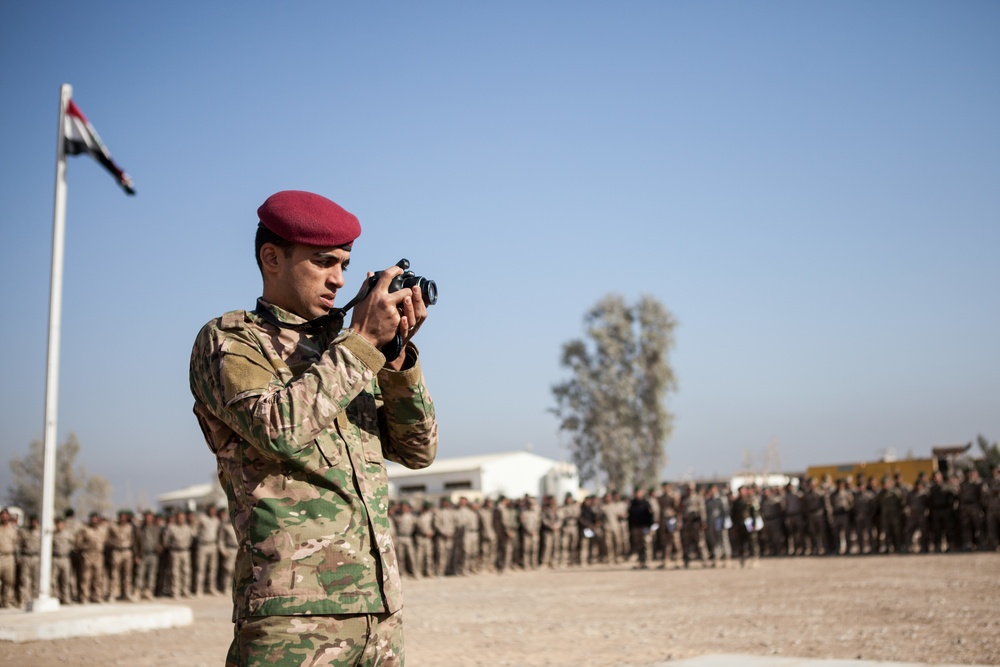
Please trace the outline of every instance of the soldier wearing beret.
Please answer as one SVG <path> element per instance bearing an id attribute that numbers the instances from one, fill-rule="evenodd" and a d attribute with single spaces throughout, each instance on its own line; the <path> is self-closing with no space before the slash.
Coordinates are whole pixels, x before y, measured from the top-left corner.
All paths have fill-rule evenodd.
<path id="1" fill-rule="evenodd" d="M 349 327 L 334 304 L 344 286 L 352 245 L 362 231 L 356 217 L 325 197 L 302 191 L 283 191 L 269 197 L 259 209 L 255 256 L 263 279 L 263 292 L 254 309 L 231 311 L 203 326 L 192 351 L 190 377 L 196 413 L 208 445 L 216 455 L 220 480 L 229 500 L 231 518 L 239 543 L 234 576 L 234 636 L 227 665 L 377 664 L 398 666 L 403 663 L 400 574 L 389 526 L 386 458 L 415 469 L 431 464 L 437 450 L 437 423 L 412 338 L 428 315 L 419 286 L 390 292 L 390 281 L 403 272 L 396 266 L 384 271 L 365 298 L 354 304 Z M 391 360 L 380 350 L 399 334 L 404 351 Z"/>

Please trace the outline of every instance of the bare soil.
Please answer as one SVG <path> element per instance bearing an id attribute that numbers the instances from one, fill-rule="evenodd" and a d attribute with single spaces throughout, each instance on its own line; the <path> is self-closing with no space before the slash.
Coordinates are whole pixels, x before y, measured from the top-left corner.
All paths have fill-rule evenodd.
<path id="1" fill-rule="evenodd" d="M 405 619 L 407 662 L 411 667 L 542 666 L 646 667 L 674 659 L 720 653 L 952 664 L 1000 665 L 1000 554 L 972 554 L 764 559 L 754 568 L 667 570 L 634 570 L 627 566 L 607 566 L 405 581 Z M 184 601 L 194 609 L 195 624 L 182 628 L 90 638 L 0 644 L 0 664 L 28 667 L 64 664 L 85 667 L 127 665 L 131 667 L 222 666 L 231 636 L 230 602 L 224 597 Z"/>

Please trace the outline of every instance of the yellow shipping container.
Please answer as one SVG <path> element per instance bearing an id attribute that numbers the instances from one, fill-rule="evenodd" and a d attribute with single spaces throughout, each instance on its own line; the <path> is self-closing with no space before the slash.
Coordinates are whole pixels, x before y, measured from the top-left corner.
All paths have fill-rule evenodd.
<path id="1" fill-rule="evenodd" d="M 872 476 L 879 481 L 887 474 L 894 475 L 899 472 L 904 483 L 913 485 L 921 471 L 928 480 L 938 469 L 938 462 L 936 458 L 922 458 L 891 461 L 879 461 L 863 462 L 834 465 L 821 465 L 807 467 L 806 475 L 821 481 L 827 474 L 835 481 L 841 478 L 854 480 L 858 474 L 862 475 L 865 481 Z"/>

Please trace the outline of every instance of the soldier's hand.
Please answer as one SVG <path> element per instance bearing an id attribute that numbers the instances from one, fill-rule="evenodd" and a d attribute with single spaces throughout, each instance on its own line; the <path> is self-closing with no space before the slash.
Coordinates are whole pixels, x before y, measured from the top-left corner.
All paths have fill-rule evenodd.
<path id="1" fill-rule="evenodd" d="M 392 340 L 401 327 L 409 328 L 409 324 L 403 324 L 404 300 L 413 298 L 409 290 L 399 290 L 393 293 L 387 292 L 392 279 L 404 272 L 401 268 L 394 266 L 383 271 L 380 277 L 367 296 L 354 306 L 350 329 L 367 340 L 375 347 L 381 347 Z M 369 271 L 368 277 L 375 275 Z"/>

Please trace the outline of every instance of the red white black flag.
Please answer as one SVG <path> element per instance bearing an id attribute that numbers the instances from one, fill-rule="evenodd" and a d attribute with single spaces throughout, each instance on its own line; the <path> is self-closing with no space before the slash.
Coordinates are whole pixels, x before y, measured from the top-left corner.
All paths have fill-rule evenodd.
<path id="1" fill-rule="evenodd" d="M 77 155 L 83 153 L 89 153 L 110 172 L 129 195 L 135 195 L 132 179 L 119 167 L 114 163 L 96 131 L 71 98 L 65 111 L 65 121 L 64 131 L 65 151 L 66 155 Z"/>

